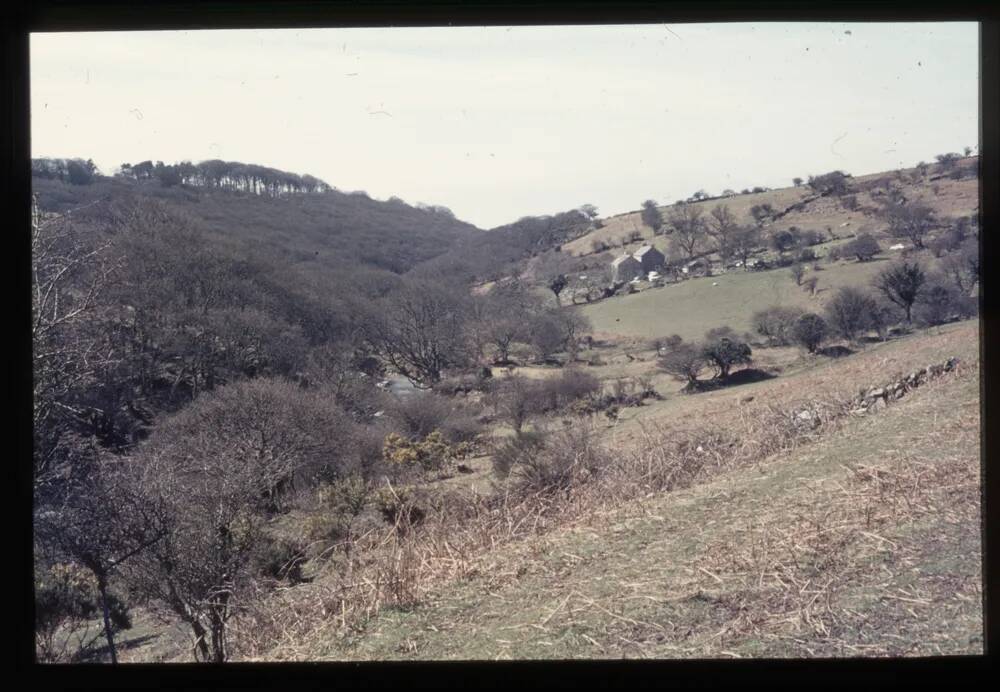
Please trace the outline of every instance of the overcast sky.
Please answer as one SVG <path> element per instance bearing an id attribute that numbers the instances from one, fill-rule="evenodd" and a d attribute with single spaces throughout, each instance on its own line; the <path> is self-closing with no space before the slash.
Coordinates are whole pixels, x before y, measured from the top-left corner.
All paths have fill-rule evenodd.
<path id="1" fill-rule="evenodd" d="M 316 176 L 343 190 L 364 190 L 374 197 L 446 205 L 459 217 L 483 228 L 592 203 L 605 215 L 636 209 L 645 198 L 668 203 L 699 190 L 789 185 L 792 178 L 839 168 L 856 175 L 910 165 L 978 143 L 978 26 L 973 23 L 871 24 L 769 24 L 270 30 L 37 34 L 31 36 L 32 156 L 92 158 L 106 174 L 124 162 L 220 159 L 249 162 Z"/>

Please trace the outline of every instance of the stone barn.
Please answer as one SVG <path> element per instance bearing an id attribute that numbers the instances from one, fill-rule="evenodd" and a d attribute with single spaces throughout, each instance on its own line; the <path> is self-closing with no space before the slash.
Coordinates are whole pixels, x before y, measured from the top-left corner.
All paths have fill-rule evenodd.
<path id="1" fill-rule="evenodd" d="M 665 255 L 651 245 L 642 245 L 632 256 L 640 262 L 643 272 L 646 273 L 661 269 L 665 263 Z"/>
<path id="2" fill-rule="evenodd" d="M 616 283 L 623 282 L 627 282 L 638 276 L 643 275 L 643 270 L 641 262 L 631 255 L 626 254 L 616 259 L 612 262 L 612 281 Z"/>

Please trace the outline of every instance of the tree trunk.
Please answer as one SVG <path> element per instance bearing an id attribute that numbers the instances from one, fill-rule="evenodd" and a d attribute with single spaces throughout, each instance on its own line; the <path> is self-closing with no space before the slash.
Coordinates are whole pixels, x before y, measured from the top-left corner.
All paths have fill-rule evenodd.
<path id="1" fill-rule="evenodd" d="M 197 619 L 191 619 L 190 623 L 196 637 L 196 654 L 200 653 L 201 662 L 206 662 L 210 660 L 210 657 L 207 640 L 207 632 Z M 199 656 L 196 655 L 196 662 Z"/>
<path id="2" fill-rule="evenodd" d="M 98 579 L 98 585 L 101 601 L 105 633 L 107 640 L 111 657 L 112 664 L 117 664 L 117 654 L 111 624 L 108 603 L 106 576 L 101 575 Z"/>

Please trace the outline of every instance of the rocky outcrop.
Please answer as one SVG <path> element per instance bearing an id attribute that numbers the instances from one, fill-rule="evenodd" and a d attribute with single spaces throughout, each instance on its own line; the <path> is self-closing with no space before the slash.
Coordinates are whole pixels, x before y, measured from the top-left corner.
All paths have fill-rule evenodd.
<path id="1" fill-rule="evenodd" d="M 889 403 L 900 399 L 910 391 L 945 373 L 950 372 L 955 368 L 959 361 L 953 357 L 942 363 L 929 365 L 924 368 L 916 370 L 897 380 L 886 385 L 861 389 L 853 401 L 852 413 L 861 414 L 880 411 L 886 407 Z"/>

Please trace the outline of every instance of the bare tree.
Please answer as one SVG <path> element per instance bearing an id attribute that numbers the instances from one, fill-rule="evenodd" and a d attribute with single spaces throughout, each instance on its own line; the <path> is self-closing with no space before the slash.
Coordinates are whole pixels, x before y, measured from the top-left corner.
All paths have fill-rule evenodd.
<path id="1" fill-rule="evenodd" d="M 689 260 L 693 259 L 698 253 L 704 241 L 705 235 L 705 222 L 703 218 L 703 207 L 686 203 L 676 204 L 670 211 L 668 221 L 673 230 L 672 237 L 672 243 L 676 248 L 680 249 Z"/>
<path id="2" fill-rule="evenodd" d="M 529 325 L 530 341 L 539 360 L 543 361 L 551 359 L 557 352 L 566 351 L 573 361 L 576 357 L 580 337 L 591 328 L 589 320 L 572 307 L 560 310 L 548 311 L 536 315 Z"/>
<path id="3" fill-rule="evenodd" d="M 718 204 L 711 211 L 705 225 L 705 231 L 714 241 L 716 250 L 723 261 L 729 260 L 734 254 L 734 236 L 739 232 L 739 226 L 734 215 L 727 205 Z"/>
<path id="4" fill-rule="evenodd" d="M 482 335 L 484 343 L 490 345 L 494 350 L 493 361 L 496 365 L 509 362 L 511 349 L 516 342 L 527 343 L 530 339 L 529 325 L 534 316 L 543 310 L 538 297 L 519 284 L 513 284 L 496 287 L 480 301 L 483 309 L 474 321 L 473 328 Z"/>
<path id="5" fill-rule="evenodd" d="M 531 271 L 537 281 L 548 288 L 555 296 L 557 303 L 561 305 L 561 294 L 570 283 L 570 275 L 578 269 L 579 261 L 567 253 L 552 251 L 539 256 L 533 263 Z"/>
<path id="6" fill-rule="evenodd" d="M 698 377 L 707 365 L 707 359 L 702 347 L 697 344 L 683 343 L 677 345 L 659 357 L 658 362 L 659 369 L 686 383 L 688 388 L 696 386 Z"/>
<path id="7" fill-rule="evenodd" d="M 76 467 L 69 476 L 50 480 L 37 488 L 36 495 L 34 531 L 42 552 L 50 559 L 68 561 L 82 566 L 91 572 L 96 581 L 105 634 L 112 663 L 117 663 L 117 658 L 109 595 L 110 580 L 124 563 L 151 547 L 166 535 L 168 528 L 167 518 L 160 503 L 144 496 L 124 468 L 128 462 L 95 451 L 93 461 L 84 468 Z"/>
<path id="8" fill-rule="evenodd" d="M 888 300 L 897 305 L 905 311 L 906 321 L 911 322 L 912 307 L 920 296 L 922 288 L 926 280 L 926 276 L 919 263 L 909 263 L 904 261 L 895 264 L 881 271 L 873 280 L 873 286 L 883 294 Z"/>
<path id="9" fill-rule="evenodd" d="M 33 391 L 33 426 L 35 433 L 35 478 L 50 471 L 61 436 L 89 418 L 90 412 L 83 394 L 96 385 L 101 372 L 114 365 L 116 356 L 107 347 L 107 334 L 103 333 L 98 322 L 101 305 L 99 299 L 108 289 L 118 266 L 110 240 L 104 240 L 89 228 L 71 223 L 73 212 L 60 216 L 43 217 L 35 206 L 32 220 L 31 241 L 32 263 L 31 267 Z"/>
<path id="10" fill-rule="evenodd" d="M 755 226 L 747 225 L 741 225 L 732 231 L 729 241 L 729 246 L 733 256 L 740 261 L 745 270 L 749 270 L 748 263 L 749 259 L 756 250 L 760 247 L 762 242 L 760 229 Z"/>
<path id="11" fill-rule="evenodd" d="M 162 504 L 169 521 L 169 532 L 129 565 L 129 578 L 144 594 L 169 608 L 192 628 L 195 637 L 194 656 L 201 661 L 223 662 L 229 658 L 228 627 L 253 579 L 253 557 L 262 544 L 265 517 L 276 509 L 296 473 L 308 473 L 338 457 L 345 441 L 338 433 L 340 419 L 320 395 L 287 382 L 258 379 L 225 387 L 202 396 L 163 425 L 133 460 L 145 495 Z"/>
<path id="12" fill-rule="evenodd" d="M 399 289 L 382 300 L 376 301 L 368 312 L 363 329 L 367 339 L 373 350 L 398 372 L 416 385 L 426 387 L 438 382 L 447 368 L 468 366 L 472 361 L 473 352 L 468 335 L 469 297 L 461 290 L 428 280 L 409 280 Z"/>
<path id="13" fill-rule="evenodd" d="M 856 340 L 859 334 L 875 327 L 873 320 L 873 315 L 878 308 L 876 301 L 865 292 L 853 287 L 841 287 L 826 307 L 827 323 L 839 335 L 852 342 Z"/>
<path id="14" fill-rule="evenodd" d="M 882 214 L 888 223 L 891 235 L 898 238 L 905 238 L 910 240 L 916 248 L 923 249 L 925 236 L 938 224 L 933 208 L 919 201 L 907 202 L 900 192 L 896 191 L 891 193 L 883 204 Z"/>

